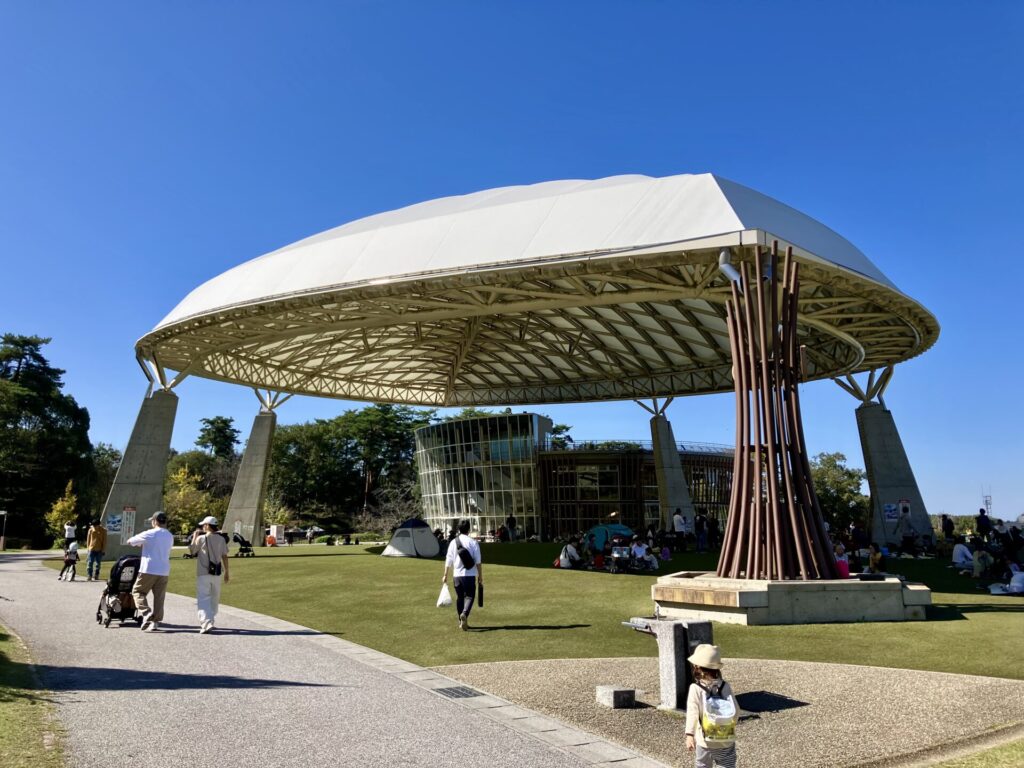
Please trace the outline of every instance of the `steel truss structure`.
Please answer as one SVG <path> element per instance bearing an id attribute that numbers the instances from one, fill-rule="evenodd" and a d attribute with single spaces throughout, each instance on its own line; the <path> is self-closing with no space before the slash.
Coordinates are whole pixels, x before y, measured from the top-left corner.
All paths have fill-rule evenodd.
<path id="1" fill-rule="evenodd" d="M 717 572 L 722 577 L 756 579 L 829 579 L 838 577 L 834 559 L 813 485 L 805 445 L 798 389 L 802 359 L 797 323 L 801 306 L 799 268 L 788 251 L 779 283 L 777 243 L 773 247 L 766 265 L 760 250 L 754 255 L 753 278 L 746 262 L 741 267 L 739 284 L 732 282 L 731 298 L 726 307 L 735 368 L 736 422 L 736 448 L 728 522 Z"/>
<path id="2" fill-rule="evenodd" d="M 714 242 L 601 254 L 590 253 L 447 273 L 404 276 L 388 281 L 330 288 L 211 311 L 160 327 L 138 341 L 137 354 L 157 371 L 176 370 L 172 386 L 190 374 L 269 390 L 355 400 L 442 406 L 525 404 L 643 398 L 728 391 L 733 387 L 727 311 L 733 288 L 718 266 L 722 239 Z M 793 316 L 797 343 L 807 349 L 806 379 L 830 378 L 878 368 L 919 355 L 937 339 L 938 327 L 933 317 L 918 304 L 892 288 L 799 250 L 791 261 L 800 263 L 802 288 Z M 736 265 L 757 264 L 759 245 L 772 241 L 770 232 L 746 231 L 733 238 L 732 259 Z"/>

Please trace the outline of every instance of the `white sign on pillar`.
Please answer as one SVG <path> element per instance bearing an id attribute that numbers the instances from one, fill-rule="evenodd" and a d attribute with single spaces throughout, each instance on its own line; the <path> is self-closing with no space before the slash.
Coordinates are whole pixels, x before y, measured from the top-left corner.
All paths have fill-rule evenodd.
<path id="1" fill-rule="evenodd" d="M 136 507 L 125 506 L 122 511 L 121 532 L 121 540 L 122 544 L 127 544 L 128 540 L 134 535 Z"/>

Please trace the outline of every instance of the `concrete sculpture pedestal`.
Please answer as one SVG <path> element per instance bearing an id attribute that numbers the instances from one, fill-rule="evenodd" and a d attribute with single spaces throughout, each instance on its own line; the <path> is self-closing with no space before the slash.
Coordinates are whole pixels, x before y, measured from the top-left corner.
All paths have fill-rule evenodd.
<path id="1" fill-rule="evenodd" d="M 892 575 L 880 581 L 838 580 L 797 580 L 775 581 L 720 578 L 709 572 L 684 572 L 662 576 L 652 587 L 652 595 L 661 617 L 670 619 L 703 620 L 748 625 L 924 620 L 927 606 L 931 604 L 931 592 L 924 584 L 905 583 Z"/>

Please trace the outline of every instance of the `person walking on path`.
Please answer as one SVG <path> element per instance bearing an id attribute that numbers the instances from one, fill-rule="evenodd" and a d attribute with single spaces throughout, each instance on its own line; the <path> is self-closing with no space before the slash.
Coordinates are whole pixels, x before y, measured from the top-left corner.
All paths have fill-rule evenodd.
<path id="1" fill-rule="evenodd" d="M 219 520 L 209 515 L 200 522 L 201 529 L 194 532 L 189 545 L 190 553 L 196 557 L 196 586 L 198 619 L 200 624 L 200 634 L 207 634 L 213 629 L 218 608 L 223 575 L 223 583 L 229 582 L 229 567 L 228 548 L 225 538 L 218 532 Z"/>
<path id="2" fill-rule="evenodd" d="M 130 538 L 126 544 L 142 548 L 140 569 L 132 593 L 137 608 L 142 615 L 143 621 L 141 628 L 145 631 L 156 631 L 163 618 L 165 597 L 170 568 L 170 555 L 173 544 L 173 536 L 167 529 L 167 516 L 163 511 L 158 511 L 150 517 L 151 528 Z M 153 606 L 151 610 L 146 597 L 152 590 L 153 596 Z"/>
<path id="3" fill-rule="evenodd" d="M 695 751 L 695 768 L 736 768 L 737 762 L 735 739 L 735 727 L 739 710 L 730 685 L 721 676 L 722 663 L 718 646 L 707 644 L 699 644 L 687 661 L 693 665 L 694 681 L 688 689 L 685 730 L 687 751 Z"/>
<path id="4" fill-rule="evenodd" d="M 76 566 L 79 559 L 78 544 L 76 541 L 72 541 L 70 545 L 66 548 L 64 555 L 64 564 L 57 580 L 65 580 L 64 576 L 68 576 L 67 580 L 74 581 L 76 574 Z"/>
<path id="5" fill-rule="evenodd" d="M 468 620 L 476 595 L 478 578 L 481 586 L 483 585 L 481 556 L 479 545 L 476 540 L 469 536 L 470 524 L 469 520 L 460 520 L 458 527 L 458 535 L 453 538 L 447 550 L 442 580 L 443 585 L 447 583 L 449 569 L 453 570 L 453 581 L 456 594 L 455 606 L 459 619 L 459 627 L 463 630 L 469 630 Z"/>
<path id="6" fill-rule="evenodd" d="M 87 563 L 87 581 L 100 580 L 100 570 L 102 559 L 105 553 L 107 537 L 107 532 L 100 520 L 94 518 L 88 531 L 86 546 L 88 552 Z"/>

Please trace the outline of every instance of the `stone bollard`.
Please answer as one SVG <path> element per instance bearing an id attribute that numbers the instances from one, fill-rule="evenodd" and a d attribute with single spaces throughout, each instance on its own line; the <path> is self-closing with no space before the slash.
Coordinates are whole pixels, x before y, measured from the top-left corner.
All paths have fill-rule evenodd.
<path id="1" fill-rule="evenodd" d="M 658 709 L 681 711 L 685 710 L 688 688 L 692 681 L 690 666 L 687 660 L 697 646 L 703 643 L 713 644 L 712 624 L 708 621 L 690 621 L 634 618 L 626 624 L 637 630 L 653 634 L 657 639 L 659 655 L 659 670 L 661 701 Z"/>

